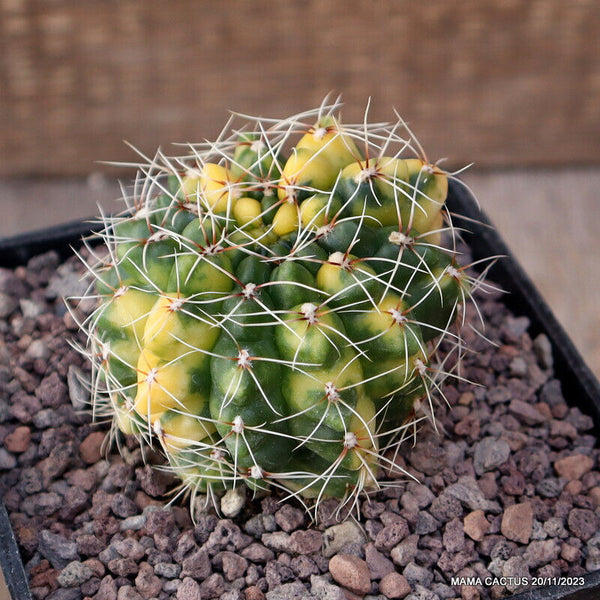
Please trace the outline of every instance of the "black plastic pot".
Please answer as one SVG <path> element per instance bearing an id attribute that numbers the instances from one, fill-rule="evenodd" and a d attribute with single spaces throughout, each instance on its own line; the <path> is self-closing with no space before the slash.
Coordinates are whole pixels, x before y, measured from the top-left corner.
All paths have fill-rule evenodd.
<path id="1" fill-rule="evenodd" d="M 544 332 L 552 343 L 555 374 L 561 382 L 565 397 L 594 419 L 596 434 L 600 438 L 600 385 L 563 329 L 529 278 L 514 258 L 504 242 L 478 207 L 473 198 L 464 187 L 453 183 L 450 187 L 448 206 L 453 215 L 455 224 L 469 231 L 464 237 L 471 248 L 475 260 L 492 256 L 502 256 L 490 270 L 489 278 L 502 286 L 506 292 L 505 301 L 515 314 L 529 317 L 531 324 L 530 330 L 533 336 Z M 77 221 L 63 225 L 10 238 L 0 239 L 0 266 L 11 267 L 26 263 L 33 256 L 53 249 L 64 257 L 71 255 L 71 246 L 78 246 L 82 237 L 89 235 L 96 227 L 92 221 Z M 13 600 L 31 600 L 24 569 L 5 509 L 0 502 L 0 565 Z M 600 599 L 600 570 L 583 576 L 583 586 L 559 585 L 538 588 L 512 596 L 512 600 L 589 600 Z M 0 586 L 0 599 L 4 599 Z"/>

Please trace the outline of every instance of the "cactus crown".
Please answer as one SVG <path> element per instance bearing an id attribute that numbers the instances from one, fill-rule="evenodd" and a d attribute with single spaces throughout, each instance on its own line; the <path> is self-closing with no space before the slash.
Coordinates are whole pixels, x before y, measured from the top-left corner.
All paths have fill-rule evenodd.
<path id="1" fill-rule="evenodd" d="M 386 484 L 378 478 L 382 470 L 394 470 L 401 442 L 414 432 L 420 419 L 433 416 L 434 396 L 447 373 L 437 354 L 442 344 L 461 352 L 459 312 L 477 284 L 457 262 L 454 231 L 445 205 L 449 174 L 427 160 L 405 123 L 342 125 L 337 102 L 282 120 L 239 117 L 245 125 L 235 130 L 231 121 L 216 142 L 188 146 L 186 156 L 168 157 L 161 152 L 141 165 L 125 212 L 104 219 L 105 254 L 91 250 L 96 260 L 89 268 L 95 279 L 91 294 L 98 298 L 97 308 L 83 325 L 90 337 L 87 351 L 93 362 L 94 411 L 113 420 L 113 430 L 136 435 L 142 444 L 160 445 L 185 490 L 210 494 L 243 483 L 255 490 L 279 486 L 308 505 L 330 495 L 353 504 L 360 492 Z"/>

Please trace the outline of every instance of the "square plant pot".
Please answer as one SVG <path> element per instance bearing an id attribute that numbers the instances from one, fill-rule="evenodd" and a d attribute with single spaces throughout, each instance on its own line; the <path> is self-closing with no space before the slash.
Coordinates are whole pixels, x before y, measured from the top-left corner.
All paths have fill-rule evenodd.
<path id="1" fill-rule="evenodd" d="M 515 315 L 527 317 L 530 322 L 529 334 L 533 337 L 543 333 L 551 342 L 555 377 L 560 381 L 565 398 L 571 406 L 576 406 L 594 420 L 594 434 L 597 438 L 600 431 L 600 385 L 528 277 L 512 255 L 501 238 L 481 212 L 466 188 L 451 182 L 447 204 L 457 227 L 465 228 L 464 238 L 471 250 L 474 261 L 493 256 L 502 256 L 490 269 L 488 279 L 498 284 L 507 292 L 502 299 Z M 54 249 L 64 259 L 72 254 L 72 247 L 78 245 L 82 237 L 93 230 L 91 223 L 79 221 L 6 239 L 0 239 L 0 267 L 13 267 L 24 264 L 37 255 Z M 0 579 L 0 599 L 29 600 L 31 596 L 25 571 L 5 508 L 0 502 L 0 564 L 5 580 Z M 600 597 L 600 570 L 576 578 L 562 577 L 551 585 L 540 585 L 530 590 L 512 595 L 513 600 L 582 600 Z"/>

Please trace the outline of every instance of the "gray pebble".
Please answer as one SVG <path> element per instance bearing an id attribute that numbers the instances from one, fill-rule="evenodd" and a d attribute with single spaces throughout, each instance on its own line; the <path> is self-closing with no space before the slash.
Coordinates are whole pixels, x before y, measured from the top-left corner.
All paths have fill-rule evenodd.
<path id="1" fill-rule="evenodd" d="M 147 514 L 141 514 L 128 517 L 120 522 L 120 530 L 125 531 L 129 530 L 138 531 L 145 527 L 147 519 Z"/>
<path id="2" fill-rule="evenodd" d="M 501 513 L 501 507 L 496 501 L 488 500 L 485 498 L 475 479 L 469 476 L 463 476 L 455 483 L 446 488 L 445 493 L 455 497 L 467 508 L 471 510 L 481 510 L 495 514 Z"/>
<path id="3" fill-rule="evenodd" d="M 5 423 L 3 422 L 9 421 L 8 420 L 10 416 L 10 407 L 7 401 L 1 398 L 0 399 L 0 423 Z"/>
<path id="4" fill-rule="evenodd" d="M 487 391 L 486 398 L 490 405 L 493 405 L 502 403 L 506 403 L 512 399 L 512 395 L 509 389 L 504 386 L 500 385 L 492 388 Z"/>
<path id="5" fill-rule="evenodd" d="M 72 561 L 60 572 L 57 578 L 57 581 L 60 586 L 67 588 L 75 587 L 89 580 L 94 574 L 92 570 L 86 565 L 78 561 Z"/>
<path id="6" fill-rule="evenodd" d="M 558 517 L 551 517 L 543 523 L 543 529 L 547 532 L 549 536 L 562 539 L 566 539 L 569 535 L 567 531 L 564 526 L 564 520 Z"/>
<path id="7" fill-rule="evenodd" d="M 300 582 L 283 583 L 275 587 L 266 594 L 266 600 L 318 600 L 318 597 L 310 594 L 305 586 Z"/>
<path id="8" fill-rule="evenodd" d="M 588 415 L 584 415 L 578 407 L 571 407 L 567 416 L 567 421 L 576 427 L 577 430 L 581 432 L 587 431 L 592 429 L 594 425 L 592 418 Z"/>
<path id="9" fill-rule="evenodd" d="M 17 460 L 15 456 L 11 453 L 7 451 L 4 447 L 0 447 L 0 470 L 11 470 L 15 468 L 17 464 Z"/>
<path id="10" fill-rule="evenodd" d="M 203 549 L 198 549 L 190 554 L 182 561 L 182 577 L 191 577 L 195 579 L 202 580 L 208 577 L 212 573 L 211 563 L 207 552 Z"/>
<path id="11" fill-rule="evenodd" d="M 55 569 L 64 569 L 70 562 L 79 560 L 79 555 L 77 551 L 77 546 L 75 542 L 67 540 L 62 536 L 47 530 L 41 530 L 39 538 L 38 550 L 43 557 L 46 558 Z"/>
<path id="12" fill-rule="evenodd" d="M 146 550 L 142 544 L 134 538 L 126 538 L 122 540 L 118 539 L 111 543 L 111 547 L 122 557 L 127 558 L 131 558 L 136 561 L 139 561 L 144 555 Z"/>
<path id="13" fill-rule="evenodd" d="M 587 571 L 591 572 L 596 571 L 600 569 L 600 548 L 596 547 L 591 547 L 588 552 L 588 553 L 585 565 Z"/>
<path id="14" fill-rule="evenodd" d="M 39 411 L 33 417 L 33 422 L 35 426 L 39 429 L 47 429 L 57 425 L 60 423 L 60 417 L 54 409 L 50 408 L 46 408 Z"/>
<path id="15" fill-rule="evenodd" d="M 228 518 L 232 518 L 238 515 L 243 508 L 246 502 L 246 487 L 242 485 L 237 486 L 237 487 L 227 490 L 221 499 L 220 504 L 221 511 L 224 516 Z"/>
<path id="16" fill-rule="evenodd" d="M 502 576 L 510 579 L 505 587 L 512 593 L 526 589 L 531 579 L 529 569 L 524 558 L 519 556 L 513 556 L 507 559 L 502 567 Z"/>
<path id="17" fill-rule="evenodd" d="M 545 384 L 544 385 L 540 393 L 540 400 L 545 403 L 552 407 L 564 403 L 564 398 L 562 392 L 560 380 L 552 379 Z"/>
<path id="18" fill-rule="evenodd" d="M 4 293 L 0 292 L 0 319 L 6 319 L 16 310 L 20 303 L 14 298 Z"/>
<path id="19" fill-rule="evenodd" d="M 547 417 L 539 411 L 531 404 L 525 401 L 519 399 L 515 399 L 510 402 L 508 409 L 511 414 L 515 416 L 517 420 L 518 420 L 526 425 L 538 425 L 544 423 L 547 419 Z"/>
<path id="20" fill-rule="evenodd" d="M 507 442 L 502 439 L 498 439 L 493 437 L 486 437 L 475 444 L 474 448 L 473 463 L 474 468 L 477 475 L 482 475 L 484 472 L 495 469 L 506 462 L 510 455 L 510 448 Z"/>
<path id="21" fill-rule="evenodd" d="M 76 271 L 70 263 L 65 263 L 57 268 L 55 272 L 50 279 L 45 294 L 46 298 L 50 300 L 61 298 L 80 297 L 84 295 L 88 287 L 88 283 L 83 279 L 80 273 Z"/>
<path id="22" fill-rule="evenodd" d="M 25 495 L 32 495 L 43 490 L 43 484 L 42 475 L 39 469 L 35 468 L 22 469 L 20 487 Z"/>
<path id="23" fill-rule="evenodd" d="M 172 580 L 168 580 L 163 582 L 162 588 L 164 592 L 168 594 L 172 594 L 177 592 L 182 582 L 178 579 L 174 579 Z"/>
<path id="24" fill-rule="evenodd" d="M 557 559 L 560 553 L 561 545 L 556 540 L 551 539 L 547 540 L 530 542 L 523 555 L 523 558 L 527 566 L 532 569 L 537 568 L 550 562 Z"/>
<path id="25" fill-rule="evenodd" d="M 176 596 L 177 600 L 201 600 L 202 596 L 200 584 L 190 577 L 185 577 L 179 584 L 176 588 Z"/>
<path id="26" fill-rule="evenodd" d="M 27 298 L 23 298 L 19 301 L 21 312 L 24 318 L 30 319 L 34 319 L 44 313 L 46 309 L 46 304 L 41 302 L 35 301 Z"/>
<path id="27" fill-rule="evenodd" d="M 119 588 L 117 596 L 117 600 L 144 600 L 140 593 L 131 585 L 124 585 Z"/>
<path id="28" fill-rule="evenodd" d="M 182 567 L 175 563 L 170 563 L 162 562 L 154 565 L 154 570 L 155 574 L 161 577 L 168 579 L 173 579 L 179 577 Z"/>
<path id="29" fill-rule="evenodd" d="M 511 362 L 509 366 L 510 374 L 514 377 L 518 377 L 522 378 L 527 376 L 528 372 L 528 366 L 525 360 L 521 357 L 515 357 Z"/>
<path id="30" fill-rule="evenodd" d="M 452 587 L 442 583 L 433 583 L 431 590 L 438 596 L 440 600 L 449 600 L 456 597 L 456 594 Z"/>
<path id="31" fill-rule="evenodd" d="M 537 336 L 533 342 L 533 350 L 537 359 L 539 366 L 544 369 L 551 369 L 553 366 L 553 357 L 551 344 L 546 334 L 542 333 Z"/>
<path id="32" fill-rule="evenodd" d="M 63 499 L 57 492 L 42 492 L 25 498 L 23 501 L 21 506 L 23 511 L 30 516 L 34 516 L 39 515 L 48 516 L 52 515 L 62 508 L 63 504 Z"/>
<path id="33" fill-rule="evenodd" d="M 600 519 L 596 516 L 594 512 L 588 509 L 575 508 L 569 512 L 567 523 L 570 530 L 573 534 L 582 540 L 585 541 L 589 540 L 593 535 L 597 533 L 600 528 Z"/>
<path id="34" fill-rule="evenodd" d="M 434 592 L 419 584 L 414 585 L 414 591 L 409 594 L 404 600 L 440 600 L 439 596 Z"/>
<path id="35" fill-rule="evenodd" d="M 503 328 L 508 333 L 515 338 L 520 338 L 528 329 L 530 325 L 530 321 L 528 317 L 523 316 L 521 317 L 510 317 L 505 320 Z"/>
<path id="36" fill-rule="evenodd" d="M 438 530 L 440 526 L 440 522 L 436 519 L 431 514 L 426 511 L 419 511 L 417 519 L 415 526 L 415 533 L 419 535 L 426 535 Z"/>
<path id="37" fill-rule="evenodd" d="M 53 592 L 46 596 L 46 600 L 82 600 L 82 593 L 80 589 L 74 588 L 58 588 Z"/>
<path id="38" fill-rule="evenodd" d="M 124 519 L 135 515 L 140 511 L 133 501 L 122 493 L 116 493 L 111 500 L 111 511 L 118 517 Z"/>
<path id="39" fill-rule="evenodd" d="M 272 532 L 263 534 L 261 537 L 262 544 L 275 552 L 289 552 L 291 548 L 291 536 L 285 532 Z"/>
<path id="40" fill-rule="evenodd" d="M 328 558 L 336 554 L 345 546 L 357 543 L 361 544 L 366 541 L 366 537 L 360 525 L 350 519 L 340 524 L 332 526 L 325 530 L 323 536 L 323 555 Z"/>
<path id="41" fill-rule="evenodd" d="M 424 587 L 429 587 L 433 580 L 433 572 L 429 569 L 420 566 L 413 562 L 410 562 L 404 569 L 402 573 L 406 578 L 410 585 L 414 586 L 418 584 Z"/>
<path id="42" fill-rule="evenodd" d="M 548 477 L 538 482 L 535 487 L 536 492 L 543 498 L 553 498 L 557 497 L 561 494 L 564 484 L 561 480 L 553 477 Z"/>
<path id="43" fill-rule="evenodd" d="M 541 522 L 534 518 L 532 527 L 531 540 L 543 540 L 548 537 L 548 533 L 544 528 Z"/>
<path id="44" fill-rule="evenodd" d="M 50 350 L 44 341 L 40 339 L 37 339 L 32 341 L 25 352 L 25 356 L 31 360 L 35 360 L 40 359 L 44 360 L 48 358 L 51 354 Z"/>
<path id="45" fill-rule="evenodd" d="M 446 522 L 454 518 L 462 516 L 464 512 L 461 501 L 455 496 L 444 491 L 438 497 L 434 499 L 429 510 L 430 513 L 441 522 Z"/>
<path id="46" fill-rule="evenodd" d="M 214 573 L 208 577 L 200 584 L 201 598 L 219 598 L 225 590 L 225 584 L 222 575 L 218 573 Z"/>
<path id="47" fill-rule="evenodd" d="M 310 592 L 320 600 L 346 600 L 346 595 L 340 587 L 332 583 L 327 576 L 315 575 L 311 575 L 310 580 L 311 585 Z M 366 595 L 364 600 L 368 597 Z"/>
<path id="48" fill-rule="evenodd" d="M 462 519 L 454 518 L 446 524 L 443 534 L 442 539 L 444 549 L 451 553 L 459 552 L 465 544 L 465 537 Z"/>
<path id="49" fill-rule="evenodd" d="M 90 391 L 87 382 L 88 382 L 88 378 L 80 368 L 74 365 L 70 365 L 67 374 L 67 384 L 69 397 L 72 405 L 76 410 L 82 410 L 89 406 L 90 398 Z"/>
<path id="50" fill-rule="evenodd" d="M 436 496 L 435 495 L 430 488 L 425 485 L 413 481 L 409 481 L 407 488 L 407 491 L 411 493 L 416 500 L 418 507 L 422 509 L 430 506 Z M 448 442 L 448 446 L 446 448 L 449 454 L 457 454 L 460 456 L 464 451 L 464 444 L 460 442 L 458 443 L 454 443 Z"/>

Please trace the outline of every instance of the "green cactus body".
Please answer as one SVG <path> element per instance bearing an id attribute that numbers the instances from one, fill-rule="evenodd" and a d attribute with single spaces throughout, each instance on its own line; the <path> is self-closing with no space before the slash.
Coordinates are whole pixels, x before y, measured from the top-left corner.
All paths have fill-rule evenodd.
<path id="1" fill-rule="evenodd" d="M 330 109 L 315 112 L 316 122 L 307 125 L 298 116 L 278 123 L 249 120 L 245 133 L 225 135 L 216 144 L 194 147 L 189 159 L 168 160 L 158 171 L 147 170 L 143 198 L 135 203 L 136 209 L 108 222 L 104 234 L 110 257 L 94 267 L 99 304 L 88 325 L 95 364 L 95 404 L 113 416 L 115 427 L 147 444 L 157 440 L 175 473 L 194 491 L 217 491 L 244 482 L 252 488 L 284 487 L 297 496 L 355 498 L 360 491 L 377 487 L 377 472 L 385 463 L 385 453 L 398 445 L 437 385 L 434 353 L 455 322 L 460 307 L 470 296 L 471 285 L 452 250 L 443 246 L 442 237 L 452 240 L 452 229 L 443 221 L 447 174 L 423 160 L 399 155 L 410 145 L 399 141 L 399 154 L 393 154 L 394 127 L 381 134 L 381 126 L 344 126 Z M 458 340 L 456 327 L 448 339 Z"/>

